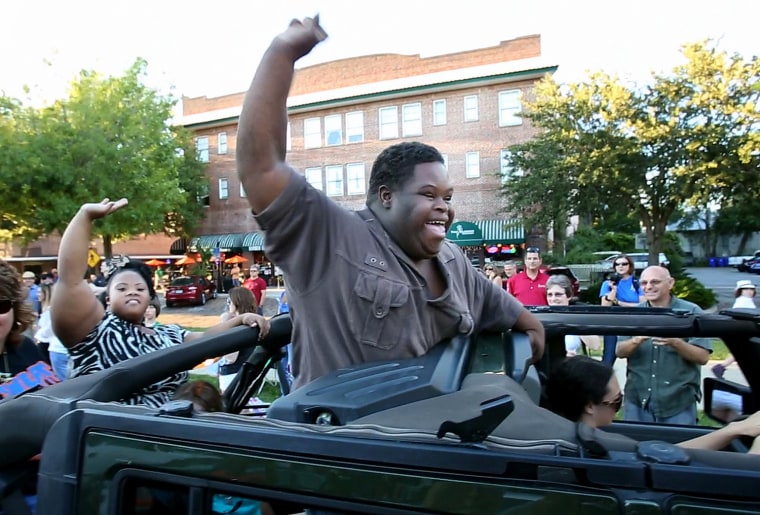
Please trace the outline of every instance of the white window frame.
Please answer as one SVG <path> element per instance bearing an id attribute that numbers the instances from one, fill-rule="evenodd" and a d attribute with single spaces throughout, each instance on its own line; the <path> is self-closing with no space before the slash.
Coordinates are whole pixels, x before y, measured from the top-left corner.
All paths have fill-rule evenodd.
<path id="1" fill-rule="evenodd" d="M 227 154 L 228 150 L 227 133 L 225 132 L 220 132 L 217 136 L 217 140 L 218 154 Z"/>
<path id="2" fill-rule="evenodd" d="M 220 200 L 224 200 L 229 198 L 229 188 L 228 179 L 221 176 L 218 180 L 218 196 Z"/>
<path id="3" fill-rule="evenodd" d="M 345 119 L 346 144 L 359 143 L 364 142 L 364 115 L 363 111 L 346 112 Z"/>
<path id="4" fill-rule="evenodd" d="M 324 120 L 325 142 L 325 146 L 336 146 L 343 144 L 342 114 L 336 114 L 325 116 Z M 330 141 L 332 137 L 333 141 Z"/>
<path id="5" fill-rule="evenodd" d="M 475 151 L 465 153 L 465 174 L 466 178 L 480 178 L 480 157 L 479 152 Z"/>
<path id="6" fill-rule="evenodd" d="M 322 142 L 321 129 L 321 119 L 317 117 L 318 118 L 310 118 L 304 119 L 304 148 L 307 149 L 321 147 Z"/>
<path id="7" fill-rule="evenodd" d="M 306 179 L 314 188 L 323 192 L 324 188 L 322 174 L 322 167 L 311 167 L 304 170 L 304 174 Z"/>
<path id="8" fill-rule="evenodd" d="M 240 182 L 239 185 L 239 196 L 242 198 L 246 198 L 247 196 L 247 195 L 242 182 Z"/>
<path id="9" fill-rule="evenodd" d="M 507 149 L 502 149 L 500 152 L 500 166 L 501 184 L 505 184 L 507 182 L 513 177 L 520 177 L 523 175 L 523 171 L 515 168 L 506 164 L 506 158 L 511 156 L 513 154 Z"/>
<path id="10" fill-rule="evenodd" d="M 498 93 L 498 115 L 500 127 L 517 126 L 522 125 L 523 122 L 521 117 L 516 114 L 522 111 L 522 105 L 521 101 L 522 95 L 522 91 L 518 89 L 502 91 Z"/>
<path id="11" fill-rule="evenodd" d="M 419 103 L 406 104 L 402 106 L 402 133 L 403 137 L 410 137 L 422 135 L 422 104 L 418 102 Z"/>
<path id="12" fill-rule="evenodd" d="M 346 165 L 347 189 L 347 194 L 350 195 L 366 194 L 366 168 L 365 163 L 361 162 L 362 163 L 350 163 Z"/>
<path id="13" fill-rule="evenodd" d="M 447 121 L 446 99 L 433 100 L 433 125 L 435 126 L 446 125 Z"/>
<path id="14" fill-rule="evenodd" d="M 464 119 L 465 122 L 473 122 L 479 120 L 479 116 L 478 95 L 469 95 L 464 97 L 463 105 Z"/>
<path id="15" fill-rule="evenodd" d="M 345 195 L 343 171 L 343 165 L 329 165 L 325 167 L 325 179 L 326 187 L 325 192 L 328 196 L 341 197 Z"/>
<path id="16" fill-rule="evenodd" d="M 383 140 L 399 138 L 398 127 L 398 106 L 390 106 L 388 107 L 379 108 L 378 114 L 379 132 L 379 139 Z"/>
<path id="17" fill-rule="evenodd" d="M 209 163 L 209 138 L 206 136 L 201 136 L 196 138 L 195 142 L 196 144 L 196 154 L 199 161 L 205 163 Z"/>

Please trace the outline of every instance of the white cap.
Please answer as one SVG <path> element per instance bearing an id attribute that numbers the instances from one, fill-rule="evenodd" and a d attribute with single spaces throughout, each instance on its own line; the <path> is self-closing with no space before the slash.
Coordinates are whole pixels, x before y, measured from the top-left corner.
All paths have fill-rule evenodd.
<path id="1" fill-rule="evenodd" d="M 736 291 L 743 289 L 750 289 L 755 290 L 756 286 L 749 280 L 740 280 L 736 282 L 735 292 Z"/>

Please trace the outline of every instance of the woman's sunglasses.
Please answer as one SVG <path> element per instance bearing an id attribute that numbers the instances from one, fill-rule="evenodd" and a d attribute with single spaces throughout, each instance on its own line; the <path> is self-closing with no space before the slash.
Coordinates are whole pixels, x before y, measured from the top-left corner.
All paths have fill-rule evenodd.
<path id="1" fill-rule="evenodd" d="M 0 314 L 5 314 L 9 312 L 13 307 L 15 303 L 13 300 L 9 299 L 0 299 Z"/>
<path id="2" fill-rule="evenodd" d="M 600 403 L 611 408 L 616 412 L 620 410 L 623 404 L 624 396 L 621 392 L 615 399 L 606 401 L 604 400 Z"/>

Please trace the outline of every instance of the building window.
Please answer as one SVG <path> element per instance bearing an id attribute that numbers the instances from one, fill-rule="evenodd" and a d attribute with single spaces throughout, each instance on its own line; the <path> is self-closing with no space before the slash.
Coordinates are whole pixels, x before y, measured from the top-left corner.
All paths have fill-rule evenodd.
<path id="1" fill-rule="evenodd" d="M 227 143 L 227 133 L 225 132 L 220 132 L 217 137 L 218 139 L 218 153 L 221 154 L 226 154 L 228 150 Z"/>
<path id="2" fill-rule="evenodd" d="M 210 188 L 209 183 L 205 182 L 199 186 L 197 200 L 200 205 L 207 208 L 210 204 Z"/>
<path id="3" fill-rule="evenodd" d="M 380 139 L 389 139 L 398 138 L 398 121 L 397 106 L 380 108 L 379 111 Z"/>
<path id="4" fill-rule="evenodd" d="M 332 165 L 325 167 L 326 183 L 326 194 L 329 196 L 344 196 L 343 175 L 343 165 Z"/>
<path id="5" fill-rule="evenodd" d="M 196 140 L 196 146 L 197 156 L 198 160 L 205 163 L 209 162 L 209 137 L 197 137 Z"/>
<path id="6" fill-rule="evenodd" d="M 241 198 L 243 198 L 247 197 L 247 195 L 244 187 L 242 182 L 240 183 L 239 184 L 239 194 Z"/>
<path id="7" fill-rule="evenodd" d="M 304 120 L 304 147 L 308 149 L 311 148 L 317 148 L 321 146 L 321 122 L 320 118 L 310 118 Z"/>
<path id="8" fill-rule="evenodd" d="M 447 123 L 446 100 L 444 99 L 433 101 L 433 125 L 437 126 L 440 125 L 444 125 Z"/>
<path id="9" fill-rule="evenodd" d="M 475 178 L 480 177 L 480 163 L 479 152 L 466 152 L 466 178 Z"/>
<path id="10" fill-rule="evenodd" d="M 519 177 L 523 175 L 522 170 L 516 169 L 511 162 L 511 160 L 513 153 L 506 149 L 502 149 L 500 152 L 500 168 L 501 184 L 504 184 L 514 177 Z"/>
<path id="11" fill-rule="evenodd" d="M 227 178 L 219 178 L 218 180 L 219 192 L 219 199 L 227 199 L 229 196 L 228 186 L 228 182 Z"/>
<path id="12" fill-rule="evenodd" d="M 402 110 L 402 133 L 404 137 L 417 136 L 422 135 L 422 116 L 421 103 L 403 105 Z"/>
<path id="13" fill-rule="evenodd" d="M 330 115 L 325 117 L 325 146 L 331 146 L 340 145 L 343 143 L 342 130 L 342 116 L 338 114 L 336 115 Z"/>
<path id="14" fill-rule="evenodd" d="M 363 111 L 358 111 L 345 114 L 346 138 L 346 143 L 359 143 L 364 141 L 364 122 Z"/>
<path id="15" fill-rule="evenodd" d="M 286 151 L 290 151 L 292 149 L 291 132 L 291 123 L 289 122 L 287 123 L 286 132 Z"/>
<path id="16" fill-rule="evenodd" d="M 478 121 L 479 117 L 478 106 L 478 95 L 472 95 L 464 97 L 464 122 Z"/>
<path id="17" fill-rule="evenodd" d="M 500 91 L 498 97 L 499 121 L 499 126 L 517 126 L 522 124 L 522 118 L 518 114 L 521 110 L 521 100 L 522 92 L 519 90 Z"/>
<path id="18" fill-rule="evenodd" d="M 324 189 L 322 179 L 322 171 L 320 167 L 315 167 L 311 168 L 305 168 L 305 177 L 308 182 L 316 189 L 321 191 Z"/>
<path id="19" fill-rule="evenodd" d="M 351 163 L 346 165 L 347 171 L 347 183 L 348 195 L 357 195 L 366 193 L 365 164 L 363 163 Z"/>

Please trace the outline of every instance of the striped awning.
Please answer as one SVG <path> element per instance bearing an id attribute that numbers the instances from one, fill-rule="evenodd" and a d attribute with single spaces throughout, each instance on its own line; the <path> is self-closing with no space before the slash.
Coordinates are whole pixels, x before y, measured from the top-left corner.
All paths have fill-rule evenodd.
<path id="1" fill-rule="evenodd" d="M 243 242 L 244 234 L 238 233 L 229 233 L 227 234 L 203 235 L 192 239 L 188 248 L 191 252 L 196 252 L 201 249 L 212 250 L 216 248 L 223 252 L 228 252 L 232 250 L 241 250 L 243 247 Z"/>
<path id="2" fill-rule="evenodd" d="M 242 242 L 242 246 L 244 250 L 253 251 L 264 251 L 264 233 L 260 232 L 248 232 L 244 237 Z"/>
<path id="3" fill-rule="evenodd" d="M 184 255 L 187 251 L 187 241 L 182 238 L 174 240 L 170 247 L 170 254 L 177 255 Z"/>
<path id="4" fill-rule="evenodd" d="M 483 237 L 483 243 L 487 245 L 500 243 L 505 244 L 516 244 L 523 243 L 525 239 L 523 223 L 520 219 L 491 219 L 475 221 L 476 225 L 481 228 Z"/>

